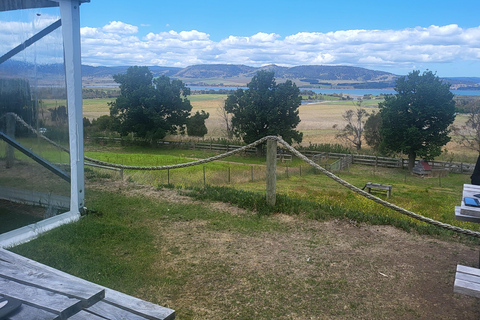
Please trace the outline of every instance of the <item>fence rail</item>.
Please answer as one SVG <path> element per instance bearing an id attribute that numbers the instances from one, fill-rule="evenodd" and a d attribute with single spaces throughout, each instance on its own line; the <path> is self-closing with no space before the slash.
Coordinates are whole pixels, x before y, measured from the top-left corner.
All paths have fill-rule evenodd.
<path id="1" fill-rule="evenodd" d="M 408 159 L 398 158 L 383 157 L 368 155 L 352 154 L 325 152 L 321 152 L 309 150 L 299 150 L 309 158 L 315 160 L 316 157 L 335 159 L 345 159 L 340 162 L 329 164 L 327 169 L 333 171 L 346 169 L 351 164 L 357 164 L 371 166 L 393 168 L 408 168 Z M 238 145 L 219 144 L 199 142 L 166 141 L 158 140 L 157 145 L 177 147 L 193 149 L 207 150 L 219 152 L 226 152 L 238 149 L 242 147 Z M 428 161 L 433 170 L 442 170 L 454 173 L 470 174 L 474 171 L 475 164 L 454 162 L 434 161 Z M 128 144 L 128 140 L 123 140 L 119 138 L 97 137 L 86 140 L 100 141 L 120 144 L 124 142 Z M 256 148 L 250 148 L 243 151 L 247 154 L 256 154 Z M 286 155 L 290 155 L 282 150 L 281 154 Z M 142 142 L 140 138 L 133 141 Z M 345 160 L 346 157 L 352 157 Z"/>

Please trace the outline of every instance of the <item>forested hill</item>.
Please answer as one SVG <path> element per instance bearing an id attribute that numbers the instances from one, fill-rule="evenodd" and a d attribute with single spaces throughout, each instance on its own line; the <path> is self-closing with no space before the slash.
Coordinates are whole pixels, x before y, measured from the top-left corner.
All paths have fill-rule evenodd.
<path id="1" fill-rule="evenodd" d="M 377 89 L 392 88 L 398 76 L 391 73 L 350 66 L 339 66 L 309 65 L 290 67 L 283 67 L 275 65 L 269 65 L 261 67 L 253 67 L 244 65 L 222 64 L 205 64 L 189 66 L 184 68 L 153 66 L 149 67 L 154 76 L 166 75 L 172 78 L 179 79 L 190 85 L 209 86 L 245 86 L 259 70 L 274 71 L 277 82 L 291 80 L 299 86 L 306 87 L 334 87 L 338 88 Z M 103 66 L 96 67 L 83 65 L 82 70 L 84 85 L 92 86 L 115 85 L 112 75 L 126 72 L 128 66 L 107 67 Z M 16 62 L 10 60 L 0 65 L 0 77 L 11 77 L 13 73 L 17 75 L 34 68 L 22 62 Z M 480 78 L 460 78 L 449 78 L 445 79 L 452 84 L 452 88 L 480 90 Z M 48 83 L 49 73 L 56 74 L 63 69 L 60 65 L 41 65 L 36 69 L 41 71 L 43 80 Z M 48 84 L 42 81 L 42 85 Z"/>
<path id="2" fill-rule="evenodd" d="M 282 67 L 273 64 L 261 67 L 254 67 L 243 65 L 221 64 L 204 64 L 190 66 L 183 68 L 153 66 L 149 67 L 154 76 L 166 75 L 172 78 L 177 78 L 191 85 L 210 86 L 245 86 L 259 70 L 274 71 L 277 82 L 291 80 L 301 87 L 337 87 L 364 89 L 377 89 L 394 88 L 396 79 L 400 76 L 391 73 L 350 66 L 339 66 L 309 65 L 290 67 Z M 100 78 L 111 78 L 113 74 L 124 73 L 128 67 L 99 67 L 83 66 L 83 76 L 91 79 Z M 446 78 L 445 81 L 452 83 L 452 88 L 480 90 L 480 78 Z"/>
<path id="3" fill-rule="evenodd" d="M 392 87 L 397 76 L 388 72 L 376 71 L 357 67 L 343 66 L 328 66 L 312 65 L 306 66 L 284 67 L 274 65 L 270 65 L 258 68 L 241 65 L 234 65 L 216 64 L 214 65 L 194 65 L 180 70 L 170 76 L 177 77 L 187 82 L 211 84 L 215 81 L 224 85 L 244 84 L 255 75 L 257 71 L 262 70 L 274 71 L 277 81 L 281 81 L 289 79 L 300 85 L 321 85 L 325 86 L 334 85 L 364 85 L 367 83 L 377 87 Z"/>

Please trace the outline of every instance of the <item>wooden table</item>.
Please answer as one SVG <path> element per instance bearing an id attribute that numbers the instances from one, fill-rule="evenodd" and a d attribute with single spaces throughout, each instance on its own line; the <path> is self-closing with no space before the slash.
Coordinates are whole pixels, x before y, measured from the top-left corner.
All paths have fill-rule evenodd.
<path id="1" fill-rule="evenodd" d="M 8 297 L 20 300 L 23 305 L 5 319 L 15 320 L 29 320 L 34 319 L 39 320 L 62 319 L 83 320 L 118 319 L 141 320 L 169 320 L 175 318 L 175 311 L 95 284 L 68 274 L 13 253 L 4 249 L 0 249 L 0 297 Z"/>

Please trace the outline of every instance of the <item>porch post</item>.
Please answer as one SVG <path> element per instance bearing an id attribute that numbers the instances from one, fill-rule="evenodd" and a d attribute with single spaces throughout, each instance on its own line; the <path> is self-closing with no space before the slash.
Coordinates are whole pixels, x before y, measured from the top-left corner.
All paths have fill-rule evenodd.
<path id="1" fill-rule="evenodd" d="M 80 3 L 78 0 L 56 0 L 59 2 L 62 25 L 64 48 L 65 71 L 67 94 L 70 154 L 71 180 L 71 199 L 70 210 L 74 212 L 81 213 L 84 207 L 84 161 L 83 138 L 82 88 L 81 65 L 80 19 L 79 11 Z"/>

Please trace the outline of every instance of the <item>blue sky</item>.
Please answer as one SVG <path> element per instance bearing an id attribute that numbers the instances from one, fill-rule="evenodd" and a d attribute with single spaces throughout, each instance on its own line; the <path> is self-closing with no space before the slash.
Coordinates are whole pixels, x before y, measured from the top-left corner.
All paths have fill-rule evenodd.
<path id="1" fill-rule="evenodd" d="M 92 0 L 81 6 L 82 48 L 83 63 L 93 65 L 154 65 L 184 67 L 195 64 L 229 63 L 256 66 L 275 64 L 284 66 L 307 65 L 349 65 L 401 74 L 406 74 L 415 69 L 436 71 L 439 76 L 480 76 L 480 0 L 450 1 L 441 0 L 365 1 L 360 0 L 336 1 L 261 1 L 163 1 L 143 0 L 135 1 Z M 10 23 L 0 16 L 0 29 Z M 47 19 L 48 15 L 44 14 L 39 19 Z"/>

